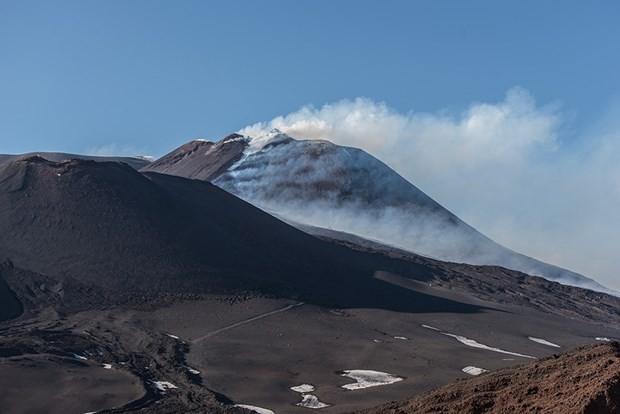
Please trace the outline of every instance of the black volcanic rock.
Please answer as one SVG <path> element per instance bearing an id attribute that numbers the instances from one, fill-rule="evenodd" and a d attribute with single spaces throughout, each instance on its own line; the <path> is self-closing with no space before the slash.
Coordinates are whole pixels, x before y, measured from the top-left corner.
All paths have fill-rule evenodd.
<path id="1" fill-rule="evenodd" d="M 232 135 L 217 143 L 192 141 L 149 165 L 142 171 L 152 171 L 209 181 L 303 230 L 316 234 L 324 234 L 321 228 L 352 234 L 427 256 L 454 262 L 498 265 L 561 282 L 603 291 L 610 291 L 590 279 L 571 271 L 557 267 L 517 253 L 494 242 L 458 218 L 383 163 L 360 149 L 335 145 L 327 141 L 311 140 L 296 140 L 278 131 L 273 131 L 267 135 L 255 138 Z"/>

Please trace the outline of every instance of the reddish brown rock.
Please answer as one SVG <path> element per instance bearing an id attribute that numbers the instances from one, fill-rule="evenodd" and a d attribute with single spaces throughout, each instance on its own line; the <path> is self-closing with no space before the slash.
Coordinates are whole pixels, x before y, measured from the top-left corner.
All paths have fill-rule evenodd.
<path id="1" fill-rule="evenodd" d="M 569 414 L 611 414 L 620 413 L 620 343 L 612 342 L 582 347 L 559 355 L 555 355 L 532 363 L 504 369 L 467 380 L 460 380 L 407 401 L 389 403 L 379 407 L 363 411 L 366 414 L 384 413 L 403 414 L 443 413 L 474 414 L 486 413 L 491 414 L 546 413 Z"/>

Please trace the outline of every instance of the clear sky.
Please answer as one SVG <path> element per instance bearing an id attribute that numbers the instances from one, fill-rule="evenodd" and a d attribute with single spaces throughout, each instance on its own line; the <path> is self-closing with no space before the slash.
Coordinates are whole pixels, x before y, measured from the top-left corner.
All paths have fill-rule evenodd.
<path id="1" fill-rule="evenodd" d="M 405 123 L 402 129 L 351 140 L 349 130 L 327 138 L 364 148 L 381 158 L 442 203 L 493 238 L 516 249 L 587 274 L 620 289 L 613 250 L 620 245 L 620 221 L 605 209 L 620 201 L 620 173 L 611 154 L 620 154 L 620 52 L 620 3 L 613 1 L 355 1 L 289 0 L 217 1 L 97 0 L 56 1 L 0 0 L 0 154 L 40 151 L 160 156 L 193 138 L 218 139 L 241 128 L 289 114 L 322 118 L 337 124 L 339 117 L 320 108 L 337 106 L 341 112 L 357 108 L 365 119 L 381 112 Z M 571 182 L 585 186 L 604 175 L 601 183 L 577 204 Z M 449 163 L 426 165 L 428 147 L 449 155 Z M 576 251 L 595 244 L 598 266 L 586 265 L 587 257 L 576 257 Z M 462 191 L 467 185 L 504 174 L 505 180 L 488 188 L 472 185 L 468 194 Z M 501 189 L 508 192 L 499 203 L 480 193 Z M 580 212 L 594 206 L 597 212 L 579 228 Z M 487 137 L 512 136 L 518 146 L 506 146 Z M 502 164 L 492 168 L 489 159 L 480 160 L 475 151 L 491 155 Z M 428 168 L 415 170 L 402 158 L 409 156 Z M 470 126 L 481 119 L 495 128 L 471 130 Z M 417 154 L 400 151 L 395 155 L 394 146 L 404 146 Z M 497 114 L 513 113 L 496 126 Z M 555 241 L 559 239 L 582 240 L 582 244 Z M 390 149 L 372 142 L 390 142 Z M 458 146 L 471 139 L 476 145 Z M 314 110 L 298 111 L 309 104 Z"/>
<path id="2" fill-rule="evenodd" d="M 617 49 L 620 36 L 618 2 L 522 1 L 303 1 L 218 1 L 96 0 L 56 1 L 0 0 L 0 153 L 48 149 L 78 152 L 111 144 L 143 150 L 157 156 L 196 136 L 217 139 L 248 124 L 286 114 L 306 104 L 320 105 L 345 98 L 366 97 L 385 102 L 399 111 L 434 111 L 446 108 L 462 108 L 474 101 L 498 101 L 515 84 L 526 88 L 541 102 L 558 101 L 575 114 L 575 127 L 591 122 L 620 93 L 620 54 Z"/>

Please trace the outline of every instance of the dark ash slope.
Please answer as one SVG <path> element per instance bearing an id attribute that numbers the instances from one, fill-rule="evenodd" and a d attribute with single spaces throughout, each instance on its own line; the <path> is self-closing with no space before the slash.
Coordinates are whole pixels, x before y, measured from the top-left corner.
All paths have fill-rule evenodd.
<path id="1" fill-rule="evenodd" d="M 55 164 L 39 157 L 0 165 L 0 232 L 5 236 L 0 241 L 0 251 L 4 259 L 11 259 L 17 266 L 45 274 L 66 275 L 109 288 L 195 290 L 201 291 L 217 285 L 234 286 L 237 282 L 232 278 L 249 279 L 249 271 L 273 283 L 278 283 L 278 277 L 293 266 L 315 261 L 312 255 L 321 243 L 316 239 L 299 232 L 209 183 L 155 174 L 142 175 L 124 164 L 75 160 Z"/>

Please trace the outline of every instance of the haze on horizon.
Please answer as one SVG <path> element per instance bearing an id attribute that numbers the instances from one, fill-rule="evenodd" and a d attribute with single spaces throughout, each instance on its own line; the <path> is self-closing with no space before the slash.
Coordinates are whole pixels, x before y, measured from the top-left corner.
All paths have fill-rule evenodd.
<path id="1" fill-rule="evenodd" d="M 236 129 L 251 135 L 276 126 L 295 138 L 318 138 L 361 148 L 375 155 L 458 216 L 499 243 L 530 256 L 580 272 L 612 288 L 619 289 L 617 248 L 620 244 L 620 221 L 616 216 L 620 200 L 620 56 L 613 53 L 620 29 L 615 22 L 620 6 L 610 1 L 587 6 L 579 2 L 499 4 L 491 1 L 457 2 L 326 2 L 244 1 L 212 2 L 186 1 L 182 5 L 161 1 L 57 1 L 0 1 L 0 153 L 55 151 L 109 155 L 162 155 L 193 138 L 219 139 Z"/>

